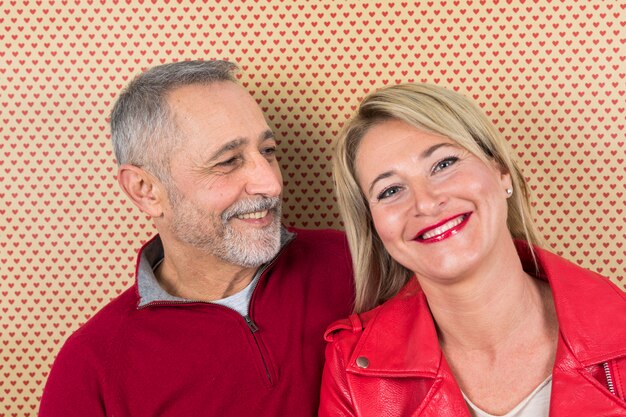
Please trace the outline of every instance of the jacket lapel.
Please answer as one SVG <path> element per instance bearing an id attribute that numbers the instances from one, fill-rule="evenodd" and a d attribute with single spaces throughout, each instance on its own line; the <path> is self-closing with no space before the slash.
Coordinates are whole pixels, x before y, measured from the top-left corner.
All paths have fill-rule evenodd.
<path id="1" fill-rule="evenodd" d="M 444 358 L 442 357 L 441 367 L 437 378 L 426 398 L 418 409 L 410 417 L 471 417 L 471 415 L 460 390 L 448 365 Z"/>
<path id="2" fill-rule="evenodd" d="M 351 357 L 347 368 L 350 373 L 380 377 L 407 378 L 417 378 L 430 386 L 424 399 L 416 410 L 406 417 L 471 417 L 465 401 L 439 346 L 436 329 L 426 299 L 414 277 L 398 295 L 370 317 L 365 318 L 366 324 L 364 332 Z M 368 364 L 366 368 L 359 367 L 357 358 L 368 358 Z"/>
<path id="3" fill-rule="evenodd" d="M 553 370 L 552 392 L 550 402 L 550 417 L 591 416 L 614 417 L 625 417 L 625 412 L 623 403 L 605 387 L 600 384 L 593 376 L 582 367 L 561 339 L 557 351 L 557 362 Z"/>

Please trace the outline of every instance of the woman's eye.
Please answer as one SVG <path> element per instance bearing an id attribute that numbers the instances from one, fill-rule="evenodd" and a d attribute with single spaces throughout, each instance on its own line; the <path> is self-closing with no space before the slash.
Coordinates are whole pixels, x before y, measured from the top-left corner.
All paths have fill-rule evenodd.
<path id="1" fill-rule="evenodd" d="M 448 157 L 444 159 L 438 162 L 437 162 L 433 168 L 433 172 L 437 172 L 441 170 L 445 169 L 454 164 L 458 161 L 459 157 Z"/>
<path id="2" fill-rule="evenodd" d="M 392 186 L 385 189 L 380 193 L 377 196 L 377 200 L 382 200 L 393 196 L 398 193 L 401 189 L 401 187 L 397 186 Z"/>

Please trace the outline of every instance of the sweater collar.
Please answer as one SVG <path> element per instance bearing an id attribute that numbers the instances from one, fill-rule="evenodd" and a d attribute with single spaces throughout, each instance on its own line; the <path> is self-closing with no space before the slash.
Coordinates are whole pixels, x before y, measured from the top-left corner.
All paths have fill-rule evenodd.
<path id="1" fill-rule="evenodd" d="M 181 304 L 194 302 L 194 300 L 187 299 L 175 296 L 170 294 L 163 289 L 158 282 L 153 271 L 164 258 L 164 249 L 159 235 L 156 235 L 145 243 L 138 253 L 136 268 L 136 288 L 138 299 L 138 308 L 140 309 L 152 303 L 181 303 Z M 295 233 L 281 227 L 281 250 L 295 237 Z M 264 270 L 264 264 L 258 270 Z M 273 263 L 272 259 L 268 264 Z"/>
<path id="2" fill-rule="evenodd" d="M 538 270 L 527 245 L 521 242 L 515 242 L 525 270 L 540 279 L 548 280 L 552 290 L 561 336 L 575 356 L 584 366 L 604 362 L 612 358 L 626 355 L 626 295 L 610 283 L 607 278 L 583 269 L 545 250 L 535 249 Z M 414 277 L 405 286 L 398 295 L 380 306 L 360 316 L 366 325 L 347 367 L 349 372 L 370 375 L 416 376 L 435 377 L 444 359 L 427 301 Z M 368 359 L 367 367 L 362 368 L 363 359 L 357 360 L 360 356 Z"/>

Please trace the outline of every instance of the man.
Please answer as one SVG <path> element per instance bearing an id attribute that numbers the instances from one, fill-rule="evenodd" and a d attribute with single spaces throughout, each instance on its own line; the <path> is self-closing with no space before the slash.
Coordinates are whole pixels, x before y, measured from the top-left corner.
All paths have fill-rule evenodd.
<path id="1" fill-rule="evenodd" d="M 275 153 L 277 143 L 256 102 L 234 79 L 235 65 L 224 61 L 174 63 L 153 68 L 136 78 L 118 98 L 111 115 L 112 140 L 119 165 L 118 182 L 133 203 L 152 218 L 159 233 L 139 251 L 135 285 L 110 303 L 70 337 L 59 354 L 49 376 L 40 407 L 40 417 L 255 416 L 316 416 L 323 359 L 323 332 L 329 323 L 350 313 L 353 289 L 347 244 L 340 232 L 287 230 L 280 225 L 282 179 Z"/>

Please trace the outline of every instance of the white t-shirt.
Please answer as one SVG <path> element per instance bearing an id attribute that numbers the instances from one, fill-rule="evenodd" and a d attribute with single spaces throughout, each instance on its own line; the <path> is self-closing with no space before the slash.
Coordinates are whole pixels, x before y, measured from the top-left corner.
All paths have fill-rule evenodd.
<path id="1" fill-rule="evenodd" d="M 495 416 L 485 412 L 472 403 L 467 396 L 463 393 L 463 396 L 470 409 L 470 412 L 473 417 L 549 417 L 549 407 L 552 382 L 552 374 L 547 379 L 540 384 L 534 391 L 509 412 L 501 416 Z"/>

